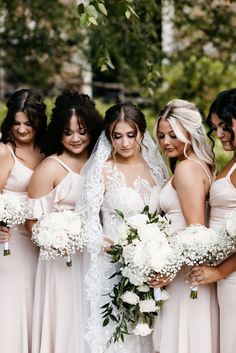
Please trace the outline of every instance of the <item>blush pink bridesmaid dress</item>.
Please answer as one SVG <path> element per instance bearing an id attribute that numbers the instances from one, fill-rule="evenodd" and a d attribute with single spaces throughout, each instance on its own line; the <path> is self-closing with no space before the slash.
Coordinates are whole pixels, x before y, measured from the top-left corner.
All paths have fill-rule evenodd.
<path id="1" fill-rule="evenodd" d="M 34 291 L 35 276 L 38 260 L 38 248 L 31 242 L 32 241 L 23 224 L 13 228 L 11 238 L 9 243 L 11 255 L 7 256 L 3 256 L 3 251 L 1 248 L 0 257 L 0 352 L 5 353 L 31 353 L 32 319 Z M 11 194 L 23 200 L 27 200 L 27 187 L 33 171 L 27 167 L 17 159 L 11 148 L 7 145 L 14 161 L 14 165 L 7 181 L 2 191 L 5 194 Z"/>
<path id="2" fill-rule="evenodd" d="M 160 312 L 160 317 L 157 323 L 157 328 L 153 335 L 159 335 L 156 340 L 159 340 L 159 349 L 160 353 L 218 353 L 218 306 L 216 296 L 216 286 L 213 284 L 199 287 L 198 292 L 198 299 L 194 300 L 189 297 L 190 293 L 190 285 L 186 283 L 186 278 L 189 268 L 185 265 L 170 284 L 166 287 L 170 297 L 163 305 Z M 173 232 L 173 236 L 187 227 L 181 208 L 177 194 L 172 185 L 172 179 L 162 189 L 160 197 L 160 204 L 168 219 L 170 219 Z"/>
<path id="3" fill-rule="evenodd" d="M 72 257 L 72 267 L 67 267 L 65 258 L 58 258 L 51 260 L 39 260 L 36 277 L 34 307 L 33 324 L 32 353 L 87 353 L 86 344 L 84 338 L 86 311 L 86 304 L 84 292 L 84 288 L 83 267 L 84 265 L 82 252 L 77 251 Z M 33 211 L 32 218 L 38 218 L 44 214 L 48 214 L 55 211 L 70 210 L 74 209 L 77 197 L 82 184 L 82 179 L 81 175 L 73 171 L 57 157 L 51 156 L 47 158 L 53 158 L 57 160 L 68 173 L 65 177 L 51 192 L 44 196 L 37 199 L 30 199 Z"/>
<path id="4" fill-rule="evenodd" d="M 236 272 L 234 272 L 217 283 L 217 291 L 220 313 L 220 353 L 232 353 L 236 351 Z M 226 213 L 236 209 L 236 188 L 232 183 L 230 177 L 236 168 L 236 164 L 234 164 L 225 177 L 214 181 L 210 191 L 210 203 L 211 207 L 210 220 L 210 227 L 214 229 L 221 227 Z"/>

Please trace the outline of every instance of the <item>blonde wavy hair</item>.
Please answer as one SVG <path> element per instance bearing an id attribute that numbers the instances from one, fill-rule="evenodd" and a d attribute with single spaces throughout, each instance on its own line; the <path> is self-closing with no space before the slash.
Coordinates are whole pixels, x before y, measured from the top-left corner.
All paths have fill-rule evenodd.
<path id="1" fill-rule="evenodd" d="M 207 138 L 202 121 L 202 117 L 196 105 L 192 103 L 185 100 L 179 99 L 175 99 L 168 102 L 165 107 L 161 110 L 158 116 L 154 129 L 154 136 L 158 144 L 157 132 L 159 125 L 161 119 L 168 121 L 172 128 L 178 140 L 185 144 L 184 150 L 184 154 L 186 158 L 190 158 L 187 154 L 187 150 L 188 146 L 191 146 L 193 151 L 199 159 L 205 161 L 211 168 L 212 173 L 215 168 L 215 163 L 213 151 L 208 143 Z M 189 136 L 189 139 L 184 135 L 182 129 L 188 132 Z"/>

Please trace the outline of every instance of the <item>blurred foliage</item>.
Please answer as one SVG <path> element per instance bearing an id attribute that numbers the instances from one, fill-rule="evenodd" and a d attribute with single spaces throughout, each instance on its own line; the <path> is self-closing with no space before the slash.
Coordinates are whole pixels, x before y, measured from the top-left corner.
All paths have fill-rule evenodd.
<path id="1" fill-rule="evenodd" d="M 236 25 L 236 2 L 225 0 L 198 0 L 194 1 L 184 0 L 179 1 L 175 0 L 92 0 L 87 2 L 87 6 L 91 6 L 96 17 L 96 26 L 89 22 L 83 24 L 87 29 L 90 46 L 90 61 L 94 64 L 95 79 L 107 82 L 119 82 L 124 84 L 125 89 L 138 92 L 144 97 L 151 96 L 155 103 L 155 107 L 158 112 L 169 100 L 177 97 L 195 102 L 202 112 L 206 115 L 210 104 L 218 92 L 236 85 L 236 31 L 232 30 Z M 175 15 L 173 21 L 174 27 L 173 50 L 168 53 L 162 51 L 162 8 L 164 3 L 168 3 L 174 6 Z M 113 69 L 102 73 L 95 70 L 97 65 L 103 70 L 111 68 Z M 126 10 L 129 5 L 133 10 L 126 17 Z M 99 10 L 99 4 L 105 6 L 106 12 Z M 87 11 L 81 4 L 80 15 Z"/>
<path id="2" fill-rule="evenodd" d="M 45 91 L 54 85 L 54 75 L 59 73 L 62 65 L 72 60 L 73 52 L 77 52 L 82 35 L 78 29 L 79 15 L 76 10 L 76 6 L 74 2 L 68 3 L 57 0 L 37 0 L 33 1 L 29 0 L 0 0 L 0 62 L 6 71 L 7 80 L 15 87 L 22 85 L 29 85 L 33 87 L 41 88 Z"/>

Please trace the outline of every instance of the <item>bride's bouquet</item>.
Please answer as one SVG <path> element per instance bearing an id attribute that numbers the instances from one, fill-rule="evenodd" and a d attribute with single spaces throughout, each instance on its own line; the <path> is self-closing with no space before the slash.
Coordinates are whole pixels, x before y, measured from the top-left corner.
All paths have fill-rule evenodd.
<path id="1" fill-rule="evenodd" d="M 117 280 L 109 296 L 112 300 L 103 306 L 103 326 L 106 326 L 112 320 L 116 326 L 108 345 L 113 342 L 124 340 L 124 336 L 131 333 L 144 336 L 151 333 L 153 320 L 164 300 L 168 299 L 168 293 L 164 290 L 154 290 L 148 286 L 148 279 L 157 274 L 161 277 L 166 276 L 172 280 L 176 273 L 181 268 L 178 262 L 174 257 L 174 252 L 169 243 L 170 225 L 166 218 L 157 215 L 156 213 L 150 214 L 147 206 L 142 213 L 125 219 L 123 215 L 120 211 L 116 211 L 123 220 L 118 230 L 118 243 L 112 246 L 108 252 L 111 256 L 111 262 L 120 264 L 119 269 L 111 278 L 117 277 Z"/>
<path id="2" fill-rule="evenodd" d="M 32 239 L 35 244 L 40 247 L 40 259 L 46 260 L 49 259 L 54 259 L 57 257 L 66 257 L 67 261 L 66 262 L 67 266 L 72 266 L 71 254 L 75 253 L 75 250 L 78 249 L 82 250 L 86 242 L 85 238 L 80 234 L 81 225 L 81 221 L 79 215 L 75 212 L 69 210 L 65 210 L 60 212 L 53 212 L 48 215 L 44 216 L 33 226 L 32 231 Z"/>
<path id="3" fill-rule="evenodd" d="M 225 237 L 221 237 L 219 233 L 202 225 L 191 225 L 182 232 L 177 234 L 173 238 L 172 245 L 178 253 L 182 258 L 182 263 L 188 266 L 193 266 L 197 265 L 206 264 L 214 266 L 220 261 L 224 259 L 227 255 L 229 250 L 229 243 Z M 192 287 L 190 294 L 190 298 L 197 299 L 198 295 L 198 287 Z"/>
<path id="4" fill-rule="evenodd" d="M 29 206 L 27 202 L 20 199 L 12 194 L 6 193 L 8 194 L 0 194 L 0 224 L 3 226 L 10 228 L 20 224 L 23 224 L 25 221 L 29 212 Z M 4 244 L 4 256 L 11 255 L 10 251 L 9 244 L 10 243 L 6 242 Z"/>

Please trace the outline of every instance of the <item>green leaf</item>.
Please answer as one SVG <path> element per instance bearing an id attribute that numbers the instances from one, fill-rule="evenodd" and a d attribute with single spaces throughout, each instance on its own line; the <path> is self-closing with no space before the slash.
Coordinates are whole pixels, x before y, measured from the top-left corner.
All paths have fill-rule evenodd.
<path id="1" fill-rule="evenodd" d="M 88 20 L 89 22 L 97 26 L 98 24 L 95 18 L 93 17 L 89 17 Z"/>
<path id="2" fill-rule="evenodd" d="M 107 326 L 109 322 L 109 318 L 106 318 L 103 322 L 103 327 Z"/>
<path id="3" fill-rule="evenodd" d="M 127 7 L 134 16 L 139 19 L 139 17 L 133 8 L 129 5 L 128 7 L 127 5 Z"/>
<path id="4" fill-rule="evenodd" d="M 102 64 L 100 68 L 100 71 L 103 72 L 108 70 L 108 66 L 106 64 Z"/>
<path id="5" fill-rule="evenodd" d="M 106 17 L 107 15 L 107 10 L 103 3 L 99 2 L 98 5 L 98 7 L 101 13 L 103 13 Z"/>
<path id="6" fill-rule="evenodd" d="M 124 217 L 123 213 L 119 210 L 115 209 L 116 213 L 123 219 L 124 219 Z"/>
<path id="7" fill-rule="evenodd" d="M 129 19 L 131 15 L 131 12 L 128 10 L 126 10 L 125 13 L 126 18 Z"/>
<path id="8" fill-rule="evenodd" d="M 94 17 L 96 19 L 98 17 L 98 13 L 96 9 L 93 5 L 89 5 L 85 7 L 85 13 L 86 13 L 92 17 Z"/>

